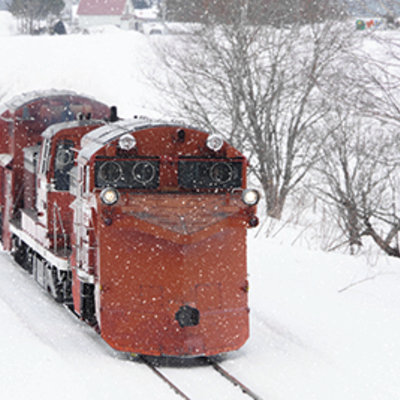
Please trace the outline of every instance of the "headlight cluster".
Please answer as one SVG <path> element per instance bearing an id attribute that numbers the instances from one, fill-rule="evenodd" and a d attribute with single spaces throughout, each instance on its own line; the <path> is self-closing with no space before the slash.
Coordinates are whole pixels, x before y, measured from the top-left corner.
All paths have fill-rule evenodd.
<path id="1" fill-rule="evenodd" d="M 215 160 L 211 161 L 195 160 L 183 160 L 178 162 L 178 181 L 180 186 L 187 189 L 196 189 L 219 188 L 223 189 L 238 188 L 242 186 L 242 160 L 234 161 L 226 161 Z"/>
<path id="2" fill-rule="evenodd" d="M 125 160 L 111 161 L 105 160 L 96 162 L 95 171 L 95 181 L 97 187 L 101 187 L 110 186 L 120 188 L 157 188 L 159 184 L 159 160 L 148 160 L 126 161 Z"/>
<path id="3" fill-rule="evenodd" d="M 242 187 L 243 159 L 239 158 L 235 159 L 202 159 L 184 158 L 178 161 L 178 186 L 185 189 L 233 189 Z M 111 187 L 116 188 L 139 189 L 158 189 L 160 182 L 160 163 L 159 159 L 141 160 L 100 160 L 95 163 L 95 185 L 100 188 Z M 252 203 L 251 194 L 248 194 L 249 201 Z M 246 204 L 247 200 L 243 199 Z"/>

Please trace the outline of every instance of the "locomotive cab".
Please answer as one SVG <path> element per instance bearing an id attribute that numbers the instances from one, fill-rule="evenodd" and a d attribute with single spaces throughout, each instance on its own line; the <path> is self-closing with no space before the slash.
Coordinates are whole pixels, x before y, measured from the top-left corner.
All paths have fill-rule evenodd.
<path id="1" fill-rule="evenodd" d="M 79 227 L 75 238 L 73 276 L 74 310 L 84 318 L 98 324 L 102 337 L 113 347 L 122 351 L 151 355 L 187 356 L 216 354 L 237 349 L 248 339 L 248 326 L 246 248 L 246 228 L 256 224 L 255 210 L 258 196 L 256 191 L 246 191 L 246 159 L 235 149 L 218 137 L 188 127 L 145 121 L 123 121 L 112 127 L 108 126 L 92 131 L 82 139 L 78 160 L 79 193 L 74 205 L 74 223 Z"/>

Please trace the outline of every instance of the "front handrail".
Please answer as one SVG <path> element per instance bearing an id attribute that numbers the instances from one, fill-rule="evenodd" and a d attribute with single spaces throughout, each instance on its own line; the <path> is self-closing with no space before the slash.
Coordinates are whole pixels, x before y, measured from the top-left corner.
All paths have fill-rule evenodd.
<path id="1" fill-rule="evenodd" d="M 54 251 L 56 254 L 58 250 L 57 241 L 57 233 L 58 229 L 57 218 L 58 218 L 61 231 L 63 238 L 64 256 L 68 255 L 67 254 L 67 234 L 64 227 L 61 215 L 60 209 L 57 203 L 55 201 L 53 204 L 53 238 L 54 242 L 53 249 L 54 247 Z"/>

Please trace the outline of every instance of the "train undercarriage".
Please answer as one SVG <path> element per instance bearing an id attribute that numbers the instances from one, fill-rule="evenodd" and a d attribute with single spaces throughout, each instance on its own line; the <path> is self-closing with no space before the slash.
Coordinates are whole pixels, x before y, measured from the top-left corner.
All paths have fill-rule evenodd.
<path id="1" fill-rule="evenodd" d="M 59 303 L 64 303 L 69 306 L 72 306 L 72 289 L 71 291 L 72 276 L 71 272 L 67 270 L 61 270 L 55 265 L 53 265 L 40 254 L 27 244 L 21 238 L 14 234 L 12 237 L 12 249 L 11 253 L 15 261 L 25 270 L 32 275 L 36 282 L 52 297 Z"/>

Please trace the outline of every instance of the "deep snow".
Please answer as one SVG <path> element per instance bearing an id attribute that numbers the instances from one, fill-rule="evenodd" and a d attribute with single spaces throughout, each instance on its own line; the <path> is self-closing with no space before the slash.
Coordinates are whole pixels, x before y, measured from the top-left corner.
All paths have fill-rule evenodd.
<path id="1" fill-rule="evenodd" d="M 395 400 L 400 396 L 400 260 L 384 257 L 372 259 L 318 252 L 290 245 L 289 232 L 284 229 L 275 239 L 266 239 L 254 229 L 249 235 L 248 255 L 249 259 L 251 323 L 251 338 L 241 350 L 228 356 L 222 365 L 243 381 L 264 399 L 304 400 L 317 399 Z M 179 397 L 143 365 L 129 361 L 103 343 L 96 333 L 76 319 L 61 306 L 52 302 L 24 271 L 15 266 L 7 254 L 0 252 L 0 318 L 2 322 L 0 337 L 0 386 L 2 399 L 128 399 L 171 399 Z M 159 115 L 163 99 L 145 77 L 161 73 L 152 49 L 154 40 L 160 45 L 165 38 L 147 37 L 134 32 L 122 32 L 115 29 L 104 29 L 103 34 L 35 37 L 13 35 L 12 21 L 7 13 L 0 12 L 0 95 L 4 94 L 3 100 L 25 91 L 54 88 L 69 89 L 91 95 L 109 104 L 118 104 L 122 116 L 129 117 L 135 114 Z M 223 382 L 204 367 L 190 368 L 164 368 L 165 374 L 177 380 L 193 399 L 226 399 L 245 398 L 238 390 Z"/>
<path id="2" fill-rule="evenodd" d="M 264 399 L 386 399 L 398 399 L 400 384 L 398 377 L 400 369 L 400 326 L 399 315 L 400 261 L 383 257 L 375 266 L 369 266 L 364 258 L 322 253 L 284 245 L 278 241 L 249 237 L 249 261 L 251 309 L 251 338 L 242 349 L 228 356 L 222 365 Z M 0 317 L 2 321 L 2 332 L 0 336 L 0 385 L 4 399 L 52 399 L 55 393 L 58 399 L 123 399 L 127 398 L 158 399 L 177 398 L 175 394 L 143 365 L 130 361 L 111 349 L 91 330 L 61 306 L 53 302 L 33 281 L 30 276 L 12 262 L 8 254 L 0 253 Z M 164 368 L 163 371 L 194 399 L 235 399 L 246 398 L 235 388 L 222 380 L 206 367 Z M 349 285 L 366 278 L 372 278 L 341 292 Z"/>

